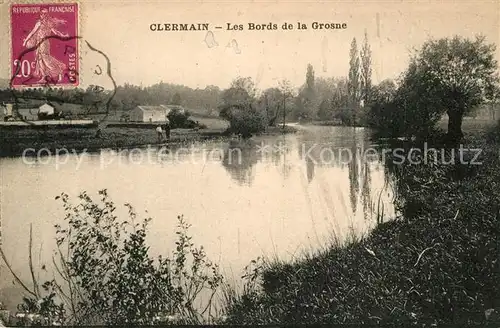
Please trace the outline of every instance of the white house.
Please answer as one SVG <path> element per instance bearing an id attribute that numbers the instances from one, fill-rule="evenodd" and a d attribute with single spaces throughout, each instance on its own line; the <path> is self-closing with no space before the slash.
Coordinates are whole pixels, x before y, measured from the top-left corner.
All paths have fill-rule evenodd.
<path id="1" fill-rule="evenodd" d="M 167 118 L 168 113 L 171 112 L 169 108 L 163 105 L 157 106 L 137 106 L 130 111 L 129 121 L 134 122 L 165 122 Z"/>
<path id="2" fill-rule="evenodd" d="M 54 107 L 47 103 L 44 104 L 39 107 L 38 114 L 54 115 L 55 112 Z"/>

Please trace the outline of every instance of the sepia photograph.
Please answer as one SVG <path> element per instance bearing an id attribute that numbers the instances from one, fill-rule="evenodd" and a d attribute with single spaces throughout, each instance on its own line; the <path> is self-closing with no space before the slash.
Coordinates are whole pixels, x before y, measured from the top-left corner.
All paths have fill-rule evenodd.
<path id="1" fill-rule="evenodd" d="M 487 0 L 339 1 L 264 1 L 0 0 L 0 305 L 0 326 L 292 325 L 307 324 L 372 326 L 461 327 L 500 325 L 500 2 Z"/>

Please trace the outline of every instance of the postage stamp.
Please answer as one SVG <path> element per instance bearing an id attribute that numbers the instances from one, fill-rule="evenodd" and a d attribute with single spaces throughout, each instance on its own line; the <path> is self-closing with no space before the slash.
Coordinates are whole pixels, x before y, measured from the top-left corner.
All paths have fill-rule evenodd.
<path id="1" fill-rule="evenodd" d="M 79 85 L 78 22 L 78 3 L 45 3 L 41 4 L 11 4 L 11 45 L 12 49 L 11 66 L 11 87 L 33 87 L 50 85 L 60 87 L 69 86 L 73 87 Z"/>

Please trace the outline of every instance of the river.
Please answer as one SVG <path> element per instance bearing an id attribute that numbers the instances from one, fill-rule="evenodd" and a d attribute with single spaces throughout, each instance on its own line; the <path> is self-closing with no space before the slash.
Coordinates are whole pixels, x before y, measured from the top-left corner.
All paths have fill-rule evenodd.
<path id="1" fill-rule="evenodd" d="M 368 232 L 376 223 L 377 212 L 389 220 L 394 214 L 390 184 L 385 183 L 383 164 L 374 159 L 364 160 L 360 153 L 370 147 L 369 131 L 362 128 L 307 126 L 294 135 L 255 137 L 252 144 L 246 143 L 241 151 L 234 142 L 211 141 L 193 144 L 189 149 L 174 149 L 168 154 L 154 147 L 122 152 L 106 150 L 93 154 L 73 154 L 66 156 L 48 156 L 37 158 L 0 158 L 0 179 L 2 248 L 13 268 L 29 284 L 28 247 L 30 224 L 33 228 L 33 261 L 36 269 L 45 265 L 51 273 L 51 259 L 55 246 L 55 224 L 62 224 L 64 215 L 62 204 L 54 198 L 64 191 L 74 200 L 81 190 L 98 200 L 97 190 L 106 188 L 113 201 L 121 208 L 121 204 L 130 203 L 141 216 L 154 218 L 149 225 L 148 241 L 152 255 L 170 254 L 174 245 L 177 215 L 182 214 L 191 225 L 190 233 L 195 244 L 204 246 L 209 258 L 220 265 L 226 276 L 240 278 L 243 269 L 251 260 L 261 256 L 276 257 L 288 260 L 324 246 L 334 237 L 341 241 L 353 233 L 359 236 Z M 0 299 L 11 309 L 20 301 L 19 289 L 2 262 L 0 269 Z"/>

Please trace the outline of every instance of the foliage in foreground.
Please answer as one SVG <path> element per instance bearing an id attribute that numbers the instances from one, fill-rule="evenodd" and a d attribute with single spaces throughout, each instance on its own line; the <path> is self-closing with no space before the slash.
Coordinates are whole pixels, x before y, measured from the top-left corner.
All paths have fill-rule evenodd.
<path id="1" fill-rule="evenodd" d="M 343 247 L 332 247 L 327 251 L 291 264 L 274 262 L 264 264 L 258 276 L 262 279 L 256 287 L 231 298 L 226 323 L 237 324 L 347 323 L 370 324 L 402 323 L 409 324 L 477 323 L 485 320 L 485 310 L 500 307 L 500 251 L 498 240 L 500 233 L 500 194 L 498 187 L 500 179 L 500 164 L 495 150 L 483 155 L 483 165 L 476 167 L 436 164 L 432 160 L 426 165 L 406 165 L 397 172 L 392 168 L 399 197 L 395 201 L 404 216 L 393 221 L 380 225 L 366 238 Z"/>
<path id="2" fill-rule="evenodd" d="M 187 233 L 189 226 L 182 216 L 178 216 L 178 224 L 176 246 L 171 256 L 154 259 L 149 255 L 149 248 L 146 244 L 147 225 L 151 218 L 138 221 L 137 216 L 131 205 L 126 204 L 129 216 L 128 221 L 119 220 L 115 213 L 116 205 L 109 199 L 106 189 L 99 192 L 101 197 L 100 202 L 96 202 L 84 191 L 79 197 L 80 202 L 74 206 L 64 192 L 57 198 L 62 200 L 66 215 L 65 219 L 66 227 L 56 226 L 57 232 L 58 258 L 53 263 L 59 278 L 43 283 L 41 292 L 34 279 L 34 290 L 31 297 L 26 297 L 20 308 L 23 312 L 18 314 L 22 324 L 28 324 L 34 318 L 43 324 L 77 324 L 81 325 L 98 324 L 140 324 L 173 323 L 198 324 L 206 321 L 212 314 L 213 307 L 212 300 L 222 281 L 218 267 L 207 259 L 203 247 L 196 247 Z"/>

